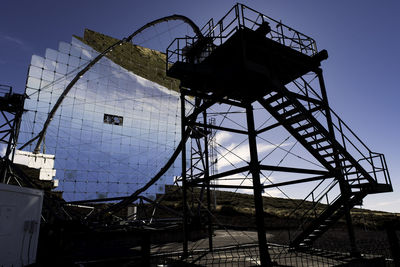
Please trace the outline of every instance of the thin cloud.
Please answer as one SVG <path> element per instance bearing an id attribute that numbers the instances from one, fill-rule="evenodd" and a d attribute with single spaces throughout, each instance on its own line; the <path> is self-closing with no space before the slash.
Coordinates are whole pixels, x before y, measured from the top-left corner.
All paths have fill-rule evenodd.
<path id="1" fill-rule="evenodd" d="M 224 131 L 218 131 L 215 136 L 215 139 L 218 144 L 225 144 L 232 138 L 232 134 L 228 132 Z"/>
<path id="2" fill-rule="evenodd" d="M 245 143 L 237 147 L 236 148 L 237 144 L 233 143 L 227 147 L 227 150 L 220 151 L 220 153 L 225 156 L 219 158 L 218 163 L 218 169 L 220 170 L 226 167 L 234 165 L 244 161 L 249 161 L 250 159 L 249 147 L 247 143 Z M 258 144 L 257 146 L 257 150 L 259 154 L 264 153 L 273 149 L 279 145 L 267 144 Z M 292 143 L 282 143 L 284 144 L 280 144 L 280 147 L 288 146 Z M 230 151 L 232 152 L 227 152 Z"/>
<path id="3" fill-rule="evenodd" d="M 3 35 L 2 38 L 7 41 L 15 44 L 21 48 L 21 49 L 26 50 L 30 50 L 30 46 L 28 46 L 25 42 L 24 43 L 21 39 L 17 38 L 7 35 Z"/>
<path id="4" fill-rule="evenodd" d="M 4 38 L 4 39 L 15 43 L 22 46 L 23 45 L 25 44 L 19 39 L 9 36 L 6 35 L 2 37 Z"/>

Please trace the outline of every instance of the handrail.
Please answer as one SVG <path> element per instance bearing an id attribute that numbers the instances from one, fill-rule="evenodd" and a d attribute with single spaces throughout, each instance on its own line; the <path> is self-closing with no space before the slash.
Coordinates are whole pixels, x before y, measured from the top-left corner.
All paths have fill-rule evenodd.
<path id="1" fill-rule="evenodd" d="M 4 85 L 0 84 L 0 93 L 5 95 L 11 95 L 12 93 L 12 87 L 7 85 Z"/>
<path id="2" fill-rule="evenodd" d="M 311 56 L 318 53 L 315 40 L 308 36 L 290 27 L 243 4 L 235 4 L 214 26 L 212 18 L 201 29 L 202 33 L 204 31 L 203 37 L 210 38 L 210 43 L 216 46 L 223 44 L 227 38 L 228 38 L 239 29 L 247 28 L 252 29 L 257 25 L 258 26 L 265 21 L 274 25 L 276 30 L 273 29 L 265 36 L 270 39 L 292 48 L 302 53 Z M 177 40 L 185 38 L 176 38 L 167 48 L 167 70 L 168 68 L 168 63 L 174 63 L 183 59 L 184 47 L 179 47 Z M 196 43 L 197 37 L 185 37 L 187 39 L 192 41 L 192 44 Z M 172 55 L 177 56 L 175 61 L 171 61 Z M 285 41 L 290 41 L 289 45 L 285 44 Z M 173 45 L 176 48 L 172 49 Z"/>
<path id="3" fill-rule="evenodd" d="M 319 188 L 324 180 L 323 180 L 309 193 L 307 197 L 305 197 L 297 207 L 287 216 L 288 220 L 290 220 L 290 218 L 294 213 L 300 209 L 306 201 L 311 202 L 312 203 L 311 207 L 304 212 L 299 219 L 301 222 L 297 228 L 296 231 L 303 229 L 305 224 L 308 220 L 307 216 L 310 212 L 315 211 L 316 211 L 319 204 L 325 204 L 321 201 L 326 198 L 327 202 L 326 204 L 326 208 L 321 211 L 318 215 L 322 214 L 329 206 L 329 204 L 335 202 L 339 197 L 340 199 L 340 194 L 337 195 L 334 199 L 330 201 L 327 197 L 328 193 L 334 188 L 335 188 L 339 181 L 335 179 L 325 187 L 318 195 L 318 199 L 315 199 L 313 195 L 315 191 Z M 308 199 L 312 195 L 313 199 L 314 200 L 310 201 Z M 289 233 L 290 236 L 290 229 L 288 229 Z"/>
<path id="4" fill-rule="evenodd" d="M 307 200 L 311 195 L 312 197 L 314 193 L 319 187 L 326 179 L 323 179 L 301 202 L 302 203 L 299 203 L 297 207 L 287 216 L 288 218 L 294 214 Z M 323 193 L 322 192 L 327 191 L 322 195 L 324 195 L 330 191 L 337 183 L 338 182 L 337 180 L 333 180 L 332 182 L 325 187 L 318 196 L 319 196 Z M 312 203 L 315 203 L 317 201 L 312 201 Z M 319 198 L 319 201 L 323 199 L 321 198 Z M 329 189 L 326 188 L 330 187 L 329 188 Z"/>
<path id="5" fill-rule="evenodd" d="M 360 143 L 364 148 L 368 150 L 369 153 L 373 153 L 372 152 L 367 146 L 350 128 L 339 116 L 333 109 L 329 107 L 330 113 L 338 120 L 339 124 L 343 125 Z M 313 94 L 319 98 L 319 100 L 323 101 L 323 98 L 313 89 L 311 85 L 307 84 L 306 90 L 309 89 L 313 92 Z M 338 131 L 342 133 L 343 133 L 343 129 L 342 131 L 339 125 L 339 127 L 335 124 L 333 122 L 333 124 Z M 347 136 L 343 134 L 343 138 L 344 136 L 356 149 L 356 147 Z M 302 80 L 305 82 L 306 82 L 304 79 Z M 361 152 L 359 153 L 363 155 Z M 301 91 L 301 92 L 305 93 L 302 91 Z M 323 114 L 326 116 L 324 113 Z"/>
<path id="6" fill-rule="evenodd" d="M 316 53 L 318 52 L 316 47 L 316 43 L 314 39 L 284 24 L 280 21 L 278 21 L 253 9 L 243 4 L 237 4 L 241 6 L 242 10 L 246 10 L 246 9 L 254 13 L 262 16 L 263 21 L 268 20 L 269 22 L 273 22 L 275 24 L 276 28 L 281 27 L 282 31 L 281 35 L 283 36 L 281 37 L 286 37 L 283 33 L 283 29 L 285 29 L 290 32 L 292 32 L 298 35 L 298 36 L 302 36 L 305 40 L 307 40 L 311 42 L 309 43 L 314 45 L 313 52 Z M 247 19 L 249 18 L 244 14 L 243 13 L 244 18 Z M 287 37 L 287 39 L 293 40 L 293 38 Z M 252 21 L 250 21 L 254 23 L 256 22 Z M 301 38 L 298 39 L 301 40 Z M 247 25 L 242 25 L 245 26 Z"/>
<path id="7" fill-rule="evenodd" d="M 387 178 L 389 174 L 385 165 L 385 159 L 383 154 L 372 151 L 354 132 L 339 116 L 336 112 L 329 107 L 332 119 L 332 124 L 334 128 L 335 132 L 339 134 L 337 141 L 351 154 L 349 150 L 349 146 L 354 150 L 352 151 L 358 153 L 358 156 L 352 155 L 359 163 L 362 159 L 369 163 L 369 167 L 365 170 L 369 173 L 372 173 L 371 177 L 377 182 L 381 176 L 378 177 L 377 173 L 383 172 L 384 179 L 386 184 L 391 183 L 390 178 L 391 177 Z M 323 101 L 323 98 L 314 89 L 308 82 L 303 79 L 302 80 L 304 83 L 304 90 L 299 90 L 303 95 L 308 96 L 309 92 L 316 96 L 319 100 Z M 379 157 L 380 163 L 372 161 L 375 157 Z M 294 85 L 300 89 L 301 85 L 300 85 L 295 82 Z M 326 117 L 325 111 L 320 112 Z M 370 168 L 371 171 L 367 170 Z M 347 175 L 346 173 L 343 174 Z"/>

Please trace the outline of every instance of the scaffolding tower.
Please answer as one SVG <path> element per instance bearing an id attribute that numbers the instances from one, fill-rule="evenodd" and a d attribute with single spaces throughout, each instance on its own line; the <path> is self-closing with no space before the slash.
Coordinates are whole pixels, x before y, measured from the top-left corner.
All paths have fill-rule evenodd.
<path id="1" fill-rule="evenodd" d="M 195 175 L 187 165 L 185 145 L 182 149 L 182 176 L 184 219 L 183 223 L 185 236 L 183 248 L 187 253 L 188 231 L 190 223 L 186 191 L 192 187 L 201 187 L 207 189 L 208 208 L 211 200 L 209 196 L 210 182 L 235 174 L 248 171 L 251 175 L 254 195 L 255 215 L 261 264 L 266 266 L 271 264 L 266 238 L 262 192 L 266 188 L 333 179 L 328 187 L 321 189 L 319 183 L 293 212 L 297 212 L 302 222 L 292 236 L 290 247 L 294 250 L 306 250 L 311 247 L 313 242 L 343 216 L 346 220 L 352 255 L 358 255 L 350 212 L 351 208 L 361 203 L 365 195 L 393 191 L 384 155 L 370 150 L 339 117 L 329 106 L 320 62 L 328 58 L 327 50 L 318 51 L 315 40 L 259 12 L 241 4 L 237 4 L 215 25 L 210 21 L 206 26 L 204 36 L 178 38 L 167 48 L 167 74 L 181 81 L 182 134 L 189 127 L 197 134 L 198 147 L 196 163 L 203 162 Z M 259 160 L 257 148 L 257 135 L 280 126 L 285 129 L 323 166 L 325 170 L 285 167 L 261 164 Z M 207 140 L 210 129 L 247 135 L 251 161 L 245 166 L 214 174 L 210 174 L 209 154 Z M 216 126 L 207 122 L 207 115 L 209 108 L 218 103 L 224 103 L 241 109 L 246 113 L 247 129 L 243 130 Z M 260 173 L 264 170 L 313 175 L 308 178 L 291 180 L 271 185 L 263 185 L 260 181 Z M 256 131 L 253 110 L 255 103 L 259 104 L 274 117 L 277 122 Z M 311 73 L 315 76 L 319 86 L 311 86 L 304 77 Z M 232 188 L 232 186 L 220 184 L 212 184 L 214 188 Z M 211 218 L 209 219 L 210 250 L 212 250 Z M 290 90 L 287 85 L 294 82 L 298 91 Z M 188 113 L 189 105 L 193 105 L 197 108 Z M 200 114 L 204 116 L 199 120 L 193 119 Z M 200 140 L 203 135 L 204 143 L 200 146 Z M 234 186 L 245 188 L 249 190 L 249 186 Z M 316 113 L 323 115 L 318 119 Z"/>

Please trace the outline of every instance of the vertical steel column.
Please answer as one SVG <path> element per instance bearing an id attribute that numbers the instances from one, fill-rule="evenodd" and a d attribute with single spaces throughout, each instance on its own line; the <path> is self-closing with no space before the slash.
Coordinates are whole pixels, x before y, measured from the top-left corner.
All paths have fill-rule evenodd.
<path id="1" fill-rule="evenodd" d="M 181 130 L 182 150 L 181 154 L 182 158 L 182 186 L 183 194 L 182 192 L 183 197 L 182 202 L 183 200 L 183 256 L 187 258 L 188 252 L 188 237 L 189 233 L 188 228 L 188 214 L 187 197 L 186 164 L 186 143 L 184 134 L 185 134 L 187 120 L 185 112 L 185 94 L 183 90 L 181 90 Z"/>
<path id="2" fill-rule="evenodd" d="M 263 266 L 270 266 L 272 265 L 270 256 L 268 250 L 265 228 L 264 227 L 264 215 L 262 193 L 262 187 L 260 181 L 260 166 L 258 158 L 256 138 L 256 132 L 255 128 L 254 119 L 253 108 L 251 104 L 249 103 L 246 108 L 246 113 L 248 133 L 249 146 L 250 154 L 250 171 L 252 175 L 254 195 L 255 210 L 256 216 L 256 224 L 258 235 L 259 248 L 261 264 Z"/>
<path id="3" fill-rule="evenodd" d="M 211 200 L 210 185 L 210 181 L 208 180 L 209 176 L 209 155 L 208 146 L 209 144 L 208 139 L 207 118 L 207 114 L 206 110 L 204 111 L 203 112 L 203 118 L 204 128 L 203 130 L 205 135 L 204 136 L 204 155 L 205 161 L 204 178 L 205 178 L 207 182 L 206 181 L 207 207 L 207 216 L 208 224 L 209 246 L 209 250 L 213 252 L 213 238 L 212 233 L 213 235 L 212 226 L 212 218 L 210 213 L 211 211 Z"/>
<path id="4" fill-rule="evenodd" d="M 349 186 L 345 180 L 340 163 L 338 152 L 334 145 L 333 147 L 335 166 L 336 176 L 339 181 L 340 190 L 342 195 L 344 199 L 343 203 L 343 207 L 345 211 L 345 215 L 347 227 L 351 249 L 351 256 L 361 256 L 357 248 L 356 244 L 354 228 L 350 212 L 350 207 L 348 201 L 351 196 L 351 190 Z M 322 69 L 318 68 L 316 72 L 318 78 L 322 96 L 325 107 L 328 129 L 332 139 L 335 139 L 335 134 L 327 96 L 326 89 L 322 73 Z"/>

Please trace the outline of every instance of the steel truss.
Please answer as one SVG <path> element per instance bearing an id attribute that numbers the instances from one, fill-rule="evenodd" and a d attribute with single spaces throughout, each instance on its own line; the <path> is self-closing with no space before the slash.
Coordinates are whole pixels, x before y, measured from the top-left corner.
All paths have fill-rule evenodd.
<path id="1" fill-rule="evenodd" d="M 0 137 L 0 143 L 6 146 L 5 153 L 1 159 L 1 167 L 0 178 L 2 183 L 9 183 L 12 177 L 16 177 L 13 175 L 11 175 L 11 167 L 10 165 L 13 161 L 16 148 L 21 119 L 24 109 L 23 109 L 25 97 L 27 97 L 23 94 L 17 94 L 12 92 L 12 86 L 0 85 L 0 110 L 1 114 Z"/>
<path id="2" fill-rule="evenodd" d="M 359 204 L 367 194 L 387 192 L 393 191 L 384 155 L 370 150 L 338 116 L 330 109 L 320 63 L 328 57 L 326 50 L 318 51 L 313 39 L 244 5 L 236 4 L 217 24 L 204 34 L 205 38 L 178 38 L 167 49 L 167 75 L 181 80 L 182 134 L 192 128 L 197 148 L 192 166 L 187 166 L 186 146 L 183 142 L 182 155 L 183 221 L 185 238 L 183 246 L 184 253 L 187 253 L 190 222 L 190 211 L 186 192 L 193 187 L 206 188 L 209 193 L 210 182 L 244 172 L 251 174 L 252 185 L 236 186 L 223 184 L 213 185 L 214 188 L 233 188 L 252 189 L 254 194 L 255 213 L 260 257 L 262 266 L 272 265 L 265 235 L 262 189 L 316 181 L 321 181 L 295 209 L 292 214 L 300 214 L 300 224 L 298 229 L 292 233 L 290 247 L 295 250 L 306 250 L 311 248 L 313 242 L 331 227 L 341 217 L 345 215 L 352 255 L 359 256 L 355 241 L 354 230 L 349 209 Z M 288 132 L 322 165 L 324 170 L 264 165 L 259 162 L 257 147 L 257 135 L 281 126 Z M 250 161 L 246 165 L 213 175 L 209 174 L 209 160 L 207 140 L 209 129 L 246 135 L 250 153 Z M 203 121 L 191 121 L 192 114 L 187 114 L 187 102 L 195 106 L 211 107 L 216 103 L 224 103 L 242 109 L 246 115 L 247 130 L 237 129 L 207 124 L 207 108 L 203 109 Z M 264 170 L 303 174 L 310 174 L 310 177 L 266 185 L 260 183 L 260 174 Z M 255 104 L 261 105 L 277 122 L 256 130 L 253 109 Z M 327 187 L 320 185 L 327 179 L 333 179 Z M 212 250 L 212 242 L 210 233 L 210 250 Z M 207 204 L 210 208 L 210 200 L 207 196 Z M 202 147 L 199 139 L 203 139 Z"/>

